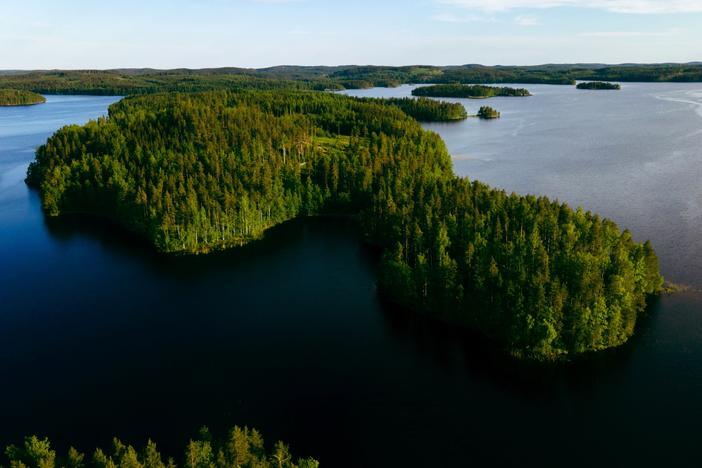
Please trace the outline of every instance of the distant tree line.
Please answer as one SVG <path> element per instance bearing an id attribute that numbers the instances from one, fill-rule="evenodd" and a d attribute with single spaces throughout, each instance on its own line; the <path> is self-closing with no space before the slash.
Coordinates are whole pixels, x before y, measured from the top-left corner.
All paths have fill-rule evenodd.
<path id="1" fill-rule="evenodd" d="M 495 97 L 499 96 L 508 97 L 518 97 L 531 96 L 530 92 L 526 89 L 522 88 L 500 87 L 477 85 L 468 85 L 453 83 L 455 84 L 440 84 L 415 88 L 411 91 L 414 96 L 441 97 L 460 98 L 468 98 L 475 99 Z"/>
<path id="2" fill-rule="evenodd" d="M 76 71 L 54 71 L 0 76 L 0 89 L 7 87 L 28 90 L 44 94 L 56 94 L 71 95 L 78 94 L 123 96 L 169 92 L 196 92 L 223 89 L 344 89 L 339 84 L 324 80 L 319 80 L 312 82 L 301 80 L 287 80 L 257 76 L 241 71 L 219 73 L 180 71 L 167 71 L 161 72 L 151 71 L 139 72 L 78 70 Z"/>
<path id="3" fill-rule="evenodd" d="M 173 458 L 162 456 L 155 443 L 150 440 L 143 449 L 139 450 L 114 438 L 111 450 L 96 449 L 90 457 L 72 447 L 64 454 L 59 455 L 51 446 L 50 442 L 47 438 L 27 437 L 21 446 L 9 445 L 5 451 L 11 468 L 83 468 L 87 467 L 104 468 L 175 468 L 179 465 L 188 468 L 319 468 L 319 463 L 312 458 L 294 459 L 287 445 L 279 441 L 270 450 L 266 449 L 262 435 L 257 430 L 236 426 L 221 440 L 213 438 L 207 428 L 201 429 L 199 437 L 189 442 L 179 463 Z"/>
<path id="4" fill-rule="evenodd" d="M 602 82 L 584 82 L 576 84 L 577 89 L 590 90 L 620 90 L 621 88 L 620 84 L 616 83 Z"/>
<path id="5" fill-rule="evenodd" d="M 39 188 L 46 214 L 91 213 L 108 217 L 145 236 L 162 252 L 203 252 L 240 245 L 261 236 L 266 229 L 295 217 L 331 213 L 358 216 L 365 238 L 383 250 L 378 287 L 382 294 L 407 308 L 476 328 L 497 341 L 513 355 L 530 359 L 553 360 L 619 345 L 632 335 L 638 315 L 644 310 L 647 297 L 658 292 L 662 284 L 655 253 L 649 243 L 639 244 L 609 220 L 541 197 L 511 195 L 454 175 L 446 147 L 438 135 L 427 131 L 398 108 L 376 100 L 359 100 L 336 94 L 292 91 L 239 91 L 190 94 L 160 94 L 125 99 L 109 108 L 109 116 L 82 126 L 63 127 L 41 147 L 29 169 L 27 182 Z"/>
<path id="6" fill-rule="evenodd" d="M 702 82 L 702 64 L 684 64 L 623 65 L 617 66 L 595 65 L 549 65 L 522 67 L 469 65 L 437 67 L 433 66 L 407 66 L 403 67 L 373 66 L 308 67 L 298 66 L 283 66 L 260 69 L 226 68 L 193 70 L 187 69 L 164 70 L 144 69 L 37 71 L 0 74 L 0 88 L 15 88 L 46 94 L 130 95 L 163 92 L 184 92 L 218 90 L 230 90 L 235 88 L 336 90 L 362 88 L 377 86 L 397 86 L 403 83 L 436 84 L 467 84 L 508 83 L 574 85 L 577 81 Z"/>

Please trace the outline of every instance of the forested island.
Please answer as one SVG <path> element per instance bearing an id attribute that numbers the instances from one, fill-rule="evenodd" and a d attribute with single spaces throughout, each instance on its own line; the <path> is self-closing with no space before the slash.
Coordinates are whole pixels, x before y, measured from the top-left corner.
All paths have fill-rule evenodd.
<path id="1" fill-rule="evenodd" d="M 576 88 L 584 90 L 621 90 L 621 85 L 617 83 L 601 82 L 583 82 L 577 84 Z"/>
<path id="2" fill-rule="evenodd" d="M 377 100 L 362 100 L 334 94 L 290 90 L 266 91 L 239 90 L 183 94 L 173 93 L 127 98 L 111 106 L 107 118 L 59 130 L 37 152 L 36 161 L 30 165 L 26 182 L 39 189 L 45 214 L 86 213 L 107 217 L 146 237 L 162 252 L 203 253 L 244 244 L 260 237 L 266 229 L 296 217 L 341 213 L 358 218 L 365 239 L 383 251 L 378 282 L 381 294 L 408 309 L 480 330 L 516 357 L 538 360 L 558 360 L 619 345 L 630 337 L 649 296 L 659 293 L 662 283 L 657 260 L 650 243 L 639 244 L 610 221 L 543 197 L 513 195 L 455 175 L 444 142 L 394 105 Z"/>
<path id="3" fill-rule="evenodd" d="M 46 102 L 45 96 L 29 91 L 12 89 L 0 89 L 0 106 L 22 106 L 39 104 Z"/>
<path id="4" fill-rule="evenodd" d="M 447 84 L 438 84 L 436 85 L 419 87 L 412 90 L 413 96 L 439 97 L 481 99 L 500 96 L 505 97 L 518 97 L 531 96 L 529 91 L 522 88 L 498 87 L 479 85 Z"/>
<path id="5" fill-rule="evenodd" d="M 186 92 L 238 88 L 270 89 L 275 88 L 323 90 L 336 90 L 385 86 L 397 86 L 403 83 L 428 84 L 464 84 L 509 83 L 574 85 L 578 81 L 661 82 L 702 82 L 702 63 L 683 64 L 633 64 L 629 65 L 575 64 L 528 66 L 488 66 L 478 65 L 442 66 L 358 66 L 354 65 L 329 67 L 321 66 L 281 66 L 258 69 L 238 68 L 188 69 L 159 70 L 155 69 L 75 70 L 17 71 L 10 73 L 0 72 L 0 88 L 13 88 L 48 94 L 132 95 L 171 91 Z"/>
<path id="6" fill-rule="evenodd" d="M 488 106 L 481 106 L 478 111 L 477 116 L 482 119 L 493 119 L 500 118 L 500 113 L 493 108 Z"/>
<path id="7" fill-rule="evenodd" d="M 266 449 L 262 435 L 257 430 L 237 426 L 229 432 L 223 440 L 215 439 L 207 428 L 202 428 L 198 438 L 189 441 L 181 460 L 162 456 L 155 443 L 150 440 L 141 451 L 115 438 L 110 450 L 96 449 L 91 457 L 71 447 L 66 454 L 58 455 L 47 438 L 27 437 L 21 446 L 7 446 L 5 453 L 12 468 L 80 468 L 89 467 L 102 468 L 119 467 L 142 468 L 175 468 L 179 466 L 190 468 L 319 468 L 319 462 L 312 458 L 294 460 L 287 445 L 280 441 L 275 444 L 270 451 Z"/>

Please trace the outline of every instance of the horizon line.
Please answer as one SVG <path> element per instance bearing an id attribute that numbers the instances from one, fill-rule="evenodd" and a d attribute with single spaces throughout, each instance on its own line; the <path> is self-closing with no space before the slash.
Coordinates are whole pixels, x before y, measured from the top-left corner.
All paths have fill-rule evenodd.
<path id="1" fill-rule="evenodd" d="M 450 64 L 416 64 L 394 65 L 372 64 L 349 64 L 327 65 L 322 64 L 310 65 L 281 64 L 262 67 L 249 67 L 232 65 L 194 68 L 184 66 L 169 68 L 159 68 L 144 66 L 121 66 L 109 68 L 0 68 L 0 72 L 39 72 L 62 71 L 109 71 L 132 70 L 146 70 L 163 71 L 186 70 L 195 71 L 232 69 L 257 71 L 278 68 L 328 68 L 361 67 L 405 68 L 410 67 L 430 67 L 437 68 L 477 66 L 490 68 L 505 67 L 521 68 L 536 67 L 559 66 L 649 66 L 676 65 L 702 65 L 702 61 L 689 61 L 687 62 L 624 62 L 618 63 L 596 62 L 552 62 L 522 65 L 502 64 L 489 65 L 478 63 Z"/>

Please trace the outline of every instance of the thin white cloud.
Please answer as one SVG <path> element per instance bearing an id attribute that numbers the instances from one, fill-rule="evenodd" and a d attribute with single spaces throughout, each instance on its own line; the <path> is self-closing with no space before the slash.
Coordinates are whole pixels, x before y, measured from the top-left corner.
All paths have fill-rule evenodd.
<path id="1" fill-rule="evenodd" d="M 254 3 L 269 4 L 281 4 L 298 3 L 304 0 L 249 0 Z"/>
<path id="2" fill-rule="evenodd" d="M 449 23 L 462 23 L 485 22 L 495 22 L 495 19 L 491 17 L 476 15 L 458 15 L 451 13 L 434 14 L 431 18 L 435 21 Z"/>
<path id="3" fill-rule="evenodd" d="M 455 6 L 475 10 L 492 12 L 531 8 L 538 9 L 561 7 L 578 7 L 600 9 L 616 13 L 649 14 L 702 13 L 702 1 L 698 0 L 435 0 L 438 4 Z"/>
<path id="4" fill-rule="evenodd" d="M 633 31 L 611 31 L 589 32 L 584 32 L 577 35 L 580 37 L 609 38 L 623 38 L 646 37 L 666 37 L 675 36 L 680 34 L 680 30 L 674 28 L 674 30 L 655 32 Z"/>
<path id="5" fill-rule="evenodd" d="M 514 21 L 517 25 L 527 27 L 537 26 L 541 26 L 542 24 L 539 18 L 535 16 L 529 15 L 521 15 L 516 17 Z"/>

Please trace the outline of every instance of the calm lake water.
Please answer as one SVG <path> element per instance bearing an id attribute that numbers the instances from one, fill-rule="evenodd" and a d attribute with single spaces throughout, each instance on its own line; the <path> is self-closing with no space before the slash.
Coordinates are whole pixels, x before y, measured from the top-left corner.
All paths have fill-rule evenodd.
<path id="1" fill-rule="evenodd" d="M 64 449 L 70 443 L 85 451 L 109 443 L 113 434 L 140 445 L 150 436 L 174 456 L 202 424 L 217 432 L 235 424 L 256 426 L 271 442 L 280 438 L 290 443 L 295 454 L 316 456 L 324 466 L 614 466 L 699 466 L 702 405 L 702 295 L 694 292 L 659 299 L 627 346 L 569 366 L 546 369 L 520 365 L 487 350 L 476 336 L 391 310 L 379 302 L 374 287 L 376 255 L 358 242 L 353 224 L 342 220 L 293 221 L 271 231 L 262 242 L 226 253 L 197 257 L 164 257 L 118 228 L 93 219 L 44 219 L 37 194 L 24 185 L 23 178 L 34 151 L 57 127 L 101 116 L 116 97 L 50 97 L 44 106 L 0 109 L 0 445 L 19 442 L 26 434 L 47 435 Z M 500 120 L 427 125 L 446 139 L 458 173 L 519 193 L 546 194 L 606 215 L 632 230 L 638 239 L 650 238 L 658 251 L 664 275 L 674 281 L 702 288 L 702 84 L 626 84 L 619 93 L 577 91 L 570 87 L 528 86 L 534 97 L 465 102 L 471 112 L 485 102 L 503 112 Z M 409 86 L 395 89 L 353 92 L 368 96 L 409 95 Z"/>

